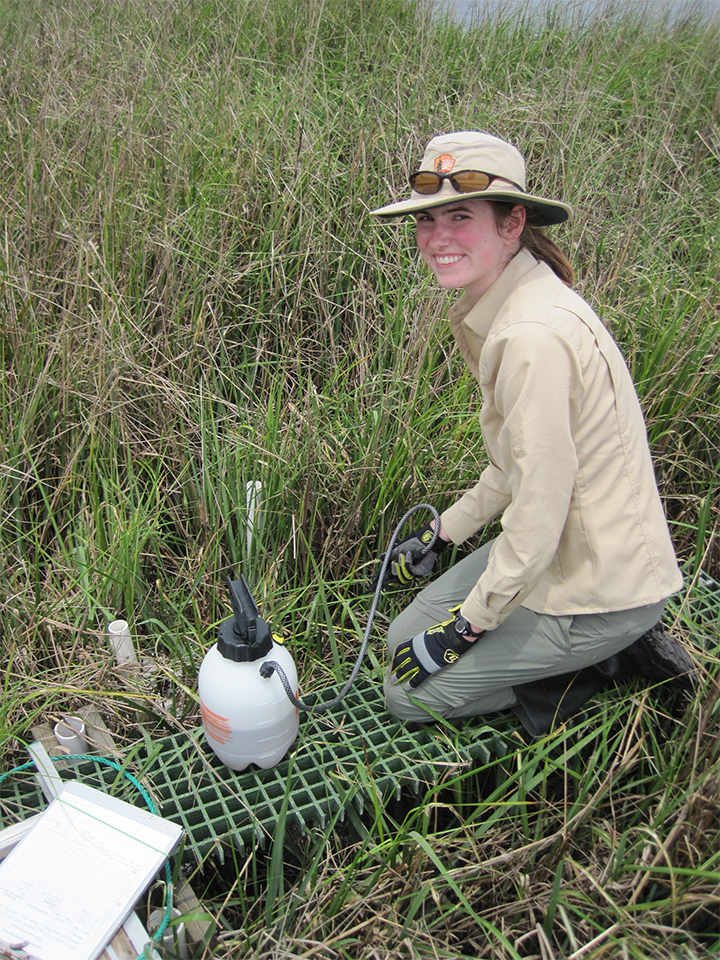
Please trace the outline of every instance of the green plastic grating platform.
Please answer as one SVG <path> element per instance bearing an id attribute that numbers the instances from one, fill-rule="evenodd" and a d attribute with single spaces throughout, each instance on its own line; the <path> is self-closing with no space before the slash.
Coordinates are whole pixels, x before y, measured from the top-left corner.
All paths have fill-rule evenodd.
<path id="1" fill-rule="evenodd" d="M 452 740 L 447 728 L 419 727 L 411 731 L 387 714 L 379 684 L 361 677 L 333 714 L 303 718 L 298 738 L 288 756 L 276 767 L 269 770 L 250 769 L 236 774 L 220 763 L 205 744 L 201 730 L 191 740 L 181 735 L 166 739 L 161 759 L 148 775 L 162 806 L 163 815 L 183 825 L 188 837 L 188 845 L 199 860 L 222 838 L 230 838 L 241 850 L 272 835 L 287 796 L 286 823 L 305 834 L 314 824 L 324 826 L 328 816 L 345 810 L 350 802 L 361 813 L 375 791 L 378 796 L 399 795 L 404 785 L 418 793 L 421 784 L 433 784 L 449 768 L 484 762 L 504 751 L 503 738 L 497 729 L 476 725 L 470 738 L 466 728 Z M 332 699 L 341 688 L 331 688 L 318 695 L 321 703 Z"/>
<path id="2" fill-rule="evenodd" d="M 399 797 L 404 786 L 418 793 L 422 785 L 435 784 L 448 770 L 484 762 L 505 752 L 505 736 L 518 726 L 513 716 L 498 717 L 495 726 L 465 723 L 457 729 L 451 726 L 421 725 L 409 729 L 387 713 L 379 683 L 362 676 L 333 713 L 302 717 L 298 738 L 285 759 L 271 770 L 230 771 L 218 760 L 206 744 L 201 728 L 188 734 L 178 734 L 154 743 L 151 760 L 143 750 L 133 756 L 132 769 L 152 796 L 162 815 L 182 826 L 186 834 L 186 854 L 192 853 L 198 863 L 211 852 L 224 860 L 223 843 L 232 842 L 241 852 L 271 838 L 287 797 L 286 824 L 305 834 L 313 825 L 324 826 L 329 816 L 338 813 L 341 819 L 350 802 L 360 814 L 375 795 Z M 0 797 L 0 817 L 11 823 L 44 809 L 42 794 L 32 778 L 19 776 L 5 782 Z M 75 776 L 138 805 L 142 803 L 135 790 L 115 770 L 88 761 L 61 773 L 65 779 Z M 316 698 L 320 703 L 332 700 L 342 687 L 324 689 Z"/>
<path id="3" fill-rule="evenodd" d="M 303 833 L 315 825 L 323 826 L 334 813 L 342 818 L 351 803 L 360 814 L 375 796 L 399 796 L 404 787 L 417 793 L 423 785 L 436 784 L 449 769 L 484 763 L 505 752 L 509 736 L 518 727 L 513 715 L 493 716 L 493 727 L 470 720 L 459 724 L 406 726 L 387 714 L 379 683 L 362 676 L 333 713 L 301 717 L 300 735 L 286 758 L 272 770 L 249 769 L 238 774 L 224 767 L 207 746 L 201 729 L 169 737 L 155 743 L 149 756 L 144 747 L 133 753 L 130 770 L 141 779 L 164 816 L 182 826 L 187 836 L 185 850 L 199 862 L 211 852 L 223 860 L 223 845 L 231 841 L 241 852 L 271 837 L 287 800 L 286 823 Z M 6 779 L 0 791 L 0 825 L 10 825 L 45 808 L 44 798 L 31 774 Z M 698 580 L 686 610 L 699 628 L 695 640 L 702 646 L 702 627 L 720 625 L 720 585 L 704 575 Z M 78 777 L 132 803 L 143 804 L 135 789 L 114 770 L 91 761 L 62 772 L 64 779 Z M 316 699 L 322 703 L 335 698 L 340 686 L 319 692 Z M 668 613 L 677 612 L 681 599 L 670 601 Z"/>

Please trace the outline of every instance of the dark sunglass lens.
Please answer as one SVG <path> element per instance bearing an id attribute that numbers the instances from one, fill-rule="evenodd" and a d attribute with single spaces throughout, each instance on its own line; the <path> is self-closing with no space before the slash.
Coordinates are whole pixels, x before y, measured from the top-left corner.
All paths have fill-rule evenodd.
<path id="1" fill-rule="evenodd" d="M 478 191 L 484 191 L 489 185 L 492 179 L 488 174 L 477 171 L 464 171 L 452 176 L 451 180 L 457 191 L 461 193 L 468 193 Z"/>
<path id="2" fill-rule="evenodd" d="M 425 172 L 421 171 L 412 175 L 410 182 L 412 189 L 416 192 L 425 195 L 435 194 L 440 188 L 442 182 L 440 177 L 433 172 Z"/>

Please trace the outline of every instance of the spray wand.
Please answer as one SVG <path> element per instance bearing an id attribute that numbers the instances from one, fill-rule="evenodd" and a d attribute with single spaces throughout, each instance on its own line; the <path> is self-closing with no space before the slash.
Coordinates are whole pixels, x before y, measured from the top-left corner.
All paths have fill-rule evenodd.
<path id="1" fill-rule="evenodd" d="M 346 683 L 341 692 L 331 701 L 322 705 L 307 705 L 298 699 L 283 668 L 276 660 L 266 660 L 259 668 L 260 676 L 267 680 L 276 672 L 288 698 L 297 709 L 307 712 L 324 713 L 335 707 L 341 702 L 353 685 L 365 656 L 369 642 L 372 626 L 381 594 L 386 584 L 386 575 L 390 561 L 390 557 L 400 532 L 406 522 L 412 514 L 421 509 L 429 510 L 436 521 L 434 535 L 425 547 L 412 556 L 415 561 L 425 556 L 433 547 L 439 535 L 440 519 L 438 512 L 432 505 L 421 503 L 409 509 L 397 525 L 390 539 L 376 583 L 372 602 L 365 631 L 356 662 Z"/>

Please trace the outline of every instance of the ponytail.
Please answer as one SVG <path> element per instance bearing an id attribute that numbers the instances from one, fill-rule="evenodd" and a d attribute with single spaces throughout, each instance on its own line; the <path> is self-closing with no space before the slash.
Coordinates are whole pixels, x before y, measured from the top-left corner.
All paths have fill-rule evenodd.
<path id="1" fill-rule="evenodd" d="M 574 270 L 567 257 L 559 247 L 534 220 L 534 214 L 531 208 L 526 207 L 527 214 L 524 228 L 519 239 L 520 249 L 525 248 L 538 260 L 547 264 L 551 269 L 567 286 L 572 287 L 575 279 Z M 507 202 L 493 201 L 492 206 L 497 226 L 501 228 L 505 226 L 512 210 L 515 205 Z"/>
<path id="2" fill-rule="evenodd" d="M 575 279 L 574 270 L 567 257 L 554 241 L 548 236 L 541 227 L 530 224 L 527 221 L 520 239 L 521 249 L 526 248 L 538 260 L 547 264 L 553 271 L 567 286 L 572 287 Z"/>

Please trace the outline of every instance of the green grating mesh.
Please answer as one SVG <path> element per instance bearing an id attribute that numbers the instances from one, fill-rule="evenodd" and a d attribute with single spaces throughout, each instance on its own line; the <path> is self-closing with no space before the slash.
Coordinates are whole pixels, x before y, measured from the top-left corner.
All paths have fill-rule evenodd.
<path id="1" fill-rule="evenodd" d="M 188 837 L 188 845 L 199 859 L 221 838 L 230 838 L 240 849 L 271 836 L 287 799 L 286 823 L 304 833 L 315 824 L 323 827 L 328 816 L 344 810 L 351 802 L 360 813 L 375 793 L 380 796 L 399 795 L 404 785 L 418 793 L 421 784 L 433 783 L 450 767 L 465 766 L 503 752 L 504 738 L 498 729 L 476 724 L 451 738 L 447 728 L 417 727 L 411 731 L 387 714 L 379 684 L 362 677 L 333 714 L 302 718 L 298 739 L 287 757 L 275 769 L 231 772 L 207 748 L 199 731 L 193 741 L 181 735 L 166 739 L 161 758 L 148 775 L 162 804 L 163 815 L 183 825 Z M 340 688 L 321 691 L 319 702 L 331 700 Z M 507 721 L 512 729 L 516 721 Z"/>
<path id="2" fill-rule="evenodd" d="M 271 770 L 231 771 L 220 762 L 206 744 L 201 729 L 155 741 L 150 759 L 143 750 L 133 756 L 132 769 L 149 791 L 163 816 L 181 825 L 186 835 L 186 849 L 199 863 L 210 851 L 224 859 L 223 843 L 232 842 L 241 852 L 271 838 L 286 802 L 285 823 L 305 834 L 313 825 L 324 826 L 329 816 L 337 813 L 342 817 L 350 802 L 360 814 L 375 795 L 399 797 L 404 786 L 417 793 L 422 785 L 433 784 L 449 769 L 486 761 L 505 752 L 505 734 L 517 726 L 514 717 L 500 717 L 493 728 L 476 722 L 463 724 L 458 730 L 451 726 L 419 726 L 409 729 L 386 712 L 380 684 L 362 676 L 332 714 L 302 715 L 298 738 L 285 759 Z M 5 783 L 0 798 L 0 816 L 12 823 L 44 808 L 43 795 L 30 777 L 17 777 Z M 120 795 L 129 802 L 142 803 L 133 788 L 114 770 L 88 761 L 62 773 L 63 778 L 78 776 L 83 781 Z M 336 687 L 307 698 L 309 702 L 323 703 L 333 699 L 342 687 Z"/>
<path id="3" fill-rule="evenodd" d="M 223 844 L 232 842 L 241 852 L 272 837 L 286 802 L 285 823 L 303 833 L 316 825 L 323 827 L 331 815 L 343 816 L 351 804 L 360 813 L 375 797 L 399 796 L 404 787 L 414 791 L 438 782 L 449 769 L 485 762 L 505 752 L 507 739 L 517 725 L 512 715 L 493 716 L 493 726 L 471 720 L 459 724 L 406 726 L 387 714 L 379 683 L 361 676 L 341 704 L 329 714 L 302 715 L 299 735 L 288 756 L 274 769 L 234 772 L 225 767 L 205 744 L 202 729 L 169 737 L 154 743 L 149 755 L 144 747 L 133 752 L 131 770 L 150 792 L 163 816 L 181 825 L 187 837 L 185 850 L 199 862 L 212 851 L 223 860 Z M 46 805 L 33 776 L 25 774 L 6 779 L 0 790 L 0 826 L 8 825 L 38 812 Z M 698 625 L 697 642 L 702 645 L 702 625 L 720 626 L 720 585 L 703 575 L 698 579 L 685 610 Z M 76 777 L 136 804 L 143 804 L 134 788 L 114 770 L 89 761 L 61 773 L 67 779 Z M 315 702 L 330 702 L 341 688 L 321 690 Z M 669 613 L 680 611 L 682 597 L 669 602 Z"/>

